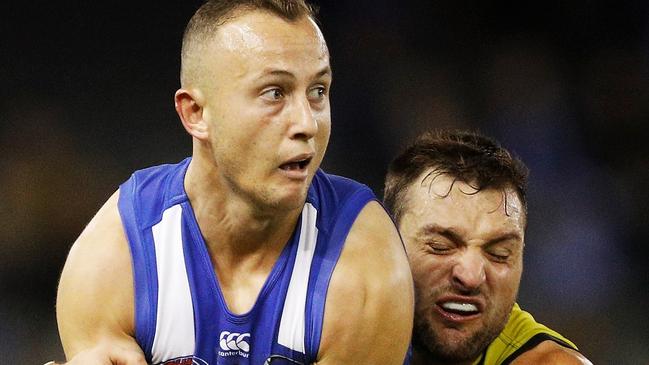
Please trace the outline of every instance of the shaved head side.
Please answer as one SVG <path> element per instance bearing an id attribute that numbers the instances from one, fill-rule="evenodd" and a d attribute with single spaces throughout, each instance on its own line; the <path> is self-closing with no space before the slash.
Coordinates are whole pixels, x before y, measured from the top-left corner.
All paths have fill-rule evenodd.
<path id="1" fill-rule="evenodd" d="M 183 88 L 201 85 L 201 77 L 205 77 L 203 64 L 205 58 L 201 57 L 214 39 L 215 35 L 220 27 L 229 21 L 247 12 L 257 10 L 266 11 L 287 21 L 292 22 L 305 16 L 315 20 L 317 9 L 303 0 L 209 0 L 201 6 L 191 18 L 184 32 L 182 44 L 180 81 Z"/>

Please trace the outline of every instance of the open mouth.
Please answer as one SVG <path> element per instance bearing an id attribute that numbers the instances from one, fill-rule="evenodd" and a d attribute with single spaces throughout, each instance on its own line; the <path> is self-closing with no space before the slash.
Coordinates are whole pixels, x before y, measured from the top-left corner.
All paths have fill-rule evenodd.
<path id="1" fill-rule="evenodd" d="M 466 299 L 458 298 L 453 299 L 450 298 L 436 302 L 436 311 L 442 320 L 444 320 L 447 325 L 454 326 L 467 322 L 475 320 L 481 316 L 483 310 L 482 303 Z"/>
<path id="2" fill-rule="evenodd" d="M 312 159 L 311 157 L 307 157 L 309 158 L 305 158 L 293 161 L 288 162 L 281 165 L 280 164 L 280 169 L 287 171 L 299 171 L 303 170 L 308 166 Z"/>
<path id="3" fill-rule="evenodd" d="M 479 309 L 475 304 L 463 302 L 444 302 L 440 303 L 440 307 L 445 311 L 454 314 L 462 316 L 469 316 L 474 315 L 479 313 Z"/>

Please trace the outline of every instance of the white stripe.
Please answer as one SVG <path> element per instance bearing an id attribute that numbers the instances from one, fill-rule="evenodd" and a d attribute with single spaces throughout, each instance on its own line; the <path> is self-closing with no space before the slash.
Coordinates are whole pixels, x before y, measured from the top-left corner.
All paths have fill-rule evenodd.
<path id="1" fill-rule="evenodd" d="M 161 222 L 152 227 L 155 246 L 158 282 L 158 295 L 156 328 L 152 351 L 152 358 L 154 364 L 173 358 L 193 354 L 195 348 L 194 325 L 194 315 L 182 244 L 182 209 L 180 205 L 176 205 L 164 211 Z"/>
<path id="2" fill-rule="evenodd" d="M 311 204 L 307 203 L 302 212 L 302 221 L 300 234 L 300 238 L 297 250 L 297 254 L 287 293 L 281 319 L 278 337 L 278 343 L 293 350 L 305 353 L 304 335 L 305 331 L 305 309 L 308 283 L 311 264 L 315 251 L 318 233 L 316 225 L 317 211 Z"/>

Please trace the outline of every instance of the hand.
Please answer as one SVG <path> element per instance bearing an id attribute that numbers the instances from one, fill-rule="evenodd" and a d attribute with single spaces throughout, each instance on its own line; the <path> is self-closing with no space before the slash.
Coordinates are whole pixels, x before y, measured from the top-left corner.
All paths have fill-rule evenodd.
<path id="1" fill-rule="evenodd" d="M 147 365 L 147 363 L 142 352 L 138 349 L 125 348 L 116 346 L 101 345 L 90 349 L 82 351 L 76 354 L 71 360 L 64 364 L 60 364 L 53 362 L 48 363 L 44 365 Z"/>

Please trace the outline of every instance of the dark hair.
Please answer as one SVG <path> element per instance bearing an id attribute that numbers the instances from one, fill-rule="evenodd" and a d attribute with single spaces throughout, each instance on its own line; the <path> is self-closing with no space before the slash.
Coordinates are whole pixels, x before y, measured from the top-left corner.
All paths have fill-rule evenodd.
<path id="1" fill-rule="evenodd" d="M 195 52 L 202 53 L 196 50 L 197 44 L 203 44 L 212 37 L 219 27 L 238 15 L 242 11 L 264 10 L 288 21 L 294 21 L 306 16 L 316 21 L 317 9 L 315 6 L 309 4 L 304 0 L 208 0 L 197 10 L 188 23 L 183 34 L 181 64 L 181 75 L 187 72 L 193 72 L 185 70 L 185 63 L 190 63 L 191 53 Z"/>
<path id="2" fill-rule="evenodd" d="M 461 181 L 469 184 L 478 191 L 491 188 L 500 189 L 511 187 L 515 189 L 523 206 L 524 212 L 527 212 L 526 193 L 528 170 L 522 161 L 514 156 L 493 139 L 473 131 L 451 130 L 443 130 L 427 133 L 421 136 L 403 152 L 393 160 L 389 167 L 385 182 L 384 197 L 384 204 L 398 223 L 403 212 L 405 194 L 411 183 L 425 171 L 432 168 L 432 172 L 428 176 L 448 175 L 456 181 Z"/>

